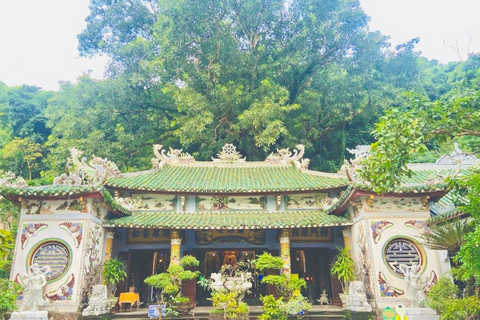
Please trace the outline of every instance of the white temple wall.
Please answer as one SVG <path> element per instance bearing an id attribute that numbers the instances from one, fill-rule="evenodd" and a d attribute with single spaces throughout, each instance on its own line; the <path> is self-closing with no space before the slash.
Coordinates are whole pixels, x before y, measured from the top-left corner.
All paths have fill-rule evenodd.
<path id="1" fill-rule="evenodd" d="M 106 209 L 100 207 L 97 201 L 92 198 L 87 199 L 39 201 L 33 200 L 22 202 L 22 206 L 19 223 L 19 229 L 16 242 L 11 275 L 12 280 L 22 283 L 22 279 L 28 272 L 30 264 L 37 262 L 41 267 L 49 264 L 51 271 L 46 273 L 47 284 L 44 288 L 44 294 L 51 302 L 46 309 L 53 311 L 63 311 L 72 312 L 78 309 L 79 304 L 87 297 L 86 293 L 92 284 L 101 282 L 101 263 L 103 259 L 105 237 L 100 218 L 106 214 Z"/>
<path id="2" fill-rule="evenodd" d="M 422 233 L 426 231 L 426 220 L 431 216 L 421 197 L 411 198 L 376 197 L 362 196 L 355 202 L 354 207 L 350 208 L 354 223 L 351 229 L 351 237 L 352 249 L 357 266 L 361 269 L 360 274 L 367 275 L 370 286 L 369 290 L 376 300 L 378 309 L 388 306 L 393 307 L 398 303 L 409 305 L 404 277 L 398 267 L 401 264 L 421 263 L 421 281 L 425 283 L 425 290 L 429 289 L 443 274 L 450 271 L 450 265 L 444 251 L 430 250 L 423 245 L 420 237 Z"/>

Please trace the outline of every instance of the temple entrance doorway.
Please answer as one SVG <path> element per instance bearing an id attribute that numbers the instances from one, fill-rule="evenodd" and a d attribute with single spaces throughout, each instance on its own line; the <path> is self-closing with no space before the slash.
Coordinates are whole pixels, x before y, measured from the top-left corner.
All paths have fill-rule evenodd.
<path id="1" fill-rule="evenodd" d="M 312 303 L 318 304 L 317 299 L 319 299 L 321 293 L 325 290 L 329 298 L 332 299 L 332 282 L 330 274 L 330 263 L 332 258 L 332 254 L 330 248 L 309 248 L 307 249 L 291 249 L 292 270 L 292 274 L 297 274 L 299 278 L 303 278 L 307 283 L 307 288 L 302 290 L 302 294 Z"/>
<path id="2" fill-rule="evenodd" d="M 131 250 L 127 252 L 121 252 L 119 256 L 127 265 L 127 279 L 118 285 L 118 293 L 125 292 L 138 292 L 140 297 L 140 301 L 148 303 L 154 301 L 158 290 L 148 286 L 144 282 L 145 278 L 151 275 L 164 272 L 167 270 L 170 262 L 170 250 Z"/>
<path id="3" fill-rule="evenodd" d="M 200 272 L 200 277 L 210 278 L 212 273 L 218 273 L 224 264 L 237 265 L 240 261 L 244 261 L 253 259 L 267 250 L 261 249 L 254 250 L 250 249 L 237 249 L 221 250 L 210 249 L 208 250 L 196 250 L 192 252 L 185 253 L 195 256 L 200 262 L 198 269 Z M 258 275 L 254 277 L 251 290 L 251 293 L 245 295 L 244 301 L 250 305 L 257 305 L 261 304 L 259 299 L 260 295 L 266 295 L 268 290 L 266 285 L 261 284 L 261 279 L 262 275 Z M 196 302 L 198 306 L 207 306 L 212 304 L 208 299 L 211 295 L 211 291 L 205 289 L 197 285 L 196 288 Z M 278 252 L 271 252 L 273 254 L 278 256 Z"/>

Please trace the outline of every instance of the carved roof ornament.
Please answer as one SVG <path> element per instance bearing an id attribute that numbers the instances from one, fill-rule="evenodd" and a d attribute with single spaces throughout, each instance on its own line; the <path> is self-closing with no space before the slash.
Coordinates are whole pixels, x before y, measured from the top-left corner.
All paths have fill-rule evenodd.
<path id="1" fill-rule="evenodd" d="M 74 186 L 77 186 L 82 185 L 82 179 L 78 174 L 72 173 L 64 173 L 59 176 L 54 178 L 53 183 L 53 185 Z"/>
<path id="2" fill-rule="evenodd" d="M 173 149 L 169 146 L 169 150 L 165 155 L 165 149 L 163 149 L 163 145 L 156 144 L 152 146 L 155 157 L 151 159 L 152 164 L 154 169 L 160 169 L 166 164 L 176 164 L 180 162 L 185 163 L 194 162 L 195 160 L 193 156 L 188 153 L 183 153 L 181 149 Z"/>
<path id="3" fill-rule="evenodd" d="M 71 158 L 70 159 L 76 170 L 76 174 L 81 177 L 85 184 L 96 185 L 103 185 L 109 177 L 117 177 L 120 175 L 120 171 L 114 162 L 111 161 L 106 158 L 97 157 L 93 155 L 91 160 L 87 162 L 86 157 L 80 158 L 83 152 L 75 148 L 70 148 Z"/>
<path id="4" fill-rule="evenodd" d="M 245 162 L 246 160 L 245 158 L 241 158 L 242 156 L 237 150 L 236 152 L 236 147 L 232 144 L 225 144 L 222 148 L 221 152 L 217 154 L 218 158 L 214 158 L 212 157 L 213 162 Z"/>
<path id="5" fill-rule="evenodd" d="M 266 158 L 265 162 L 274 164 L 276 163 L 285 165 L 289 165 L 293 164 L 300 170 L 307 170 L 310 160 L 306 158 L 302 159 L 305 152 L 305 146 L 301 144 L 297 144 L 295 149 L 291 152 L 289 148 L 277 149 L 277 153 L 272 153 Z"/>
<path id="6" fill-rule="evenodd" d="M 21 177 L 15 177 L 17 176 L 13 173 L 9 171 L 6 172 L 2 170 L 0 170 L 0 184 L 1 186 L 10 187 L 26 187 L 27 185 L 26 181 Z"/>
<path id="7" fill-rule="evenodd" d="M 347 149 L 347 151 L 356 156 L 355 158 L 350 160 L 345 159 L 343 164 L 339 171 L 340 175 L 345 177 L 351 182 L 360 182 L 358 176 L 358 172 L 361 167 L 361 162 L 368 157 L 370 150 L 370 145 L 359 145 L 352 149 Z"/>
<path id="8" fill-rule="evenodd" d="M 332 207 L 336 204 L 338 203 L 339 199 L 335 197 L 336 198 L 325 197 L 327 198 L 322 199 L 319 204 L 325 212 L 329 212 Z"/>
<path id="9" fill-rule="evenodd" d="M 454 143 L 454 150 L 448 155 L 444 155 L 438 159 L 435 163 L 438 164 L 452 164 L 467 165 L 471 165 L 478 161 L 477 157 L 475 155 L 466 153 L 459 148 L 458 143 Z"/>

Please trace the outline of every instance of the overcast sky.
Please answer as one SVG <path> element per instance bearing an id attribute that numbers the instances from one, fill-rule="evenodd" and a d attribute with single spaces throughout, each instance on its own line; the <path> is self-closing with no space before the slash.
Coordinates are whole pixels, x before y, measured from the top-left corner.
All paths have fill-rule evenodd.
<path id="1" fill-rule="evenodd" d="M 46 90 L 58 90 L 58 81 L 73 81 L 84 72 L 91 70 L 92 76 L 98 78 L 102 76 L 106 58 L 87 59 L 79 57 L 77 50 L 78 43 L 76 36 L 86 26 L 85 19 L 88 14 L 89 0 L 0 0 L 0 80 L 9 86 L 15 86 L 25 84 L 39 86 Z M 456 51 L 443 43 L 453 46 L 458 45 L 464 59 L 467 52 L 480 52 L 480 20 L 478 16 L 480 9 L 480 0 L 360 0 L 365 12 L 371 17 L 370 30 L 379 30 L 386 35 L 390 35 L 393 46 L 419 36 L 420 42 L 416 49 L 429 59 L 436 59 L 443 63 L 461 59 Z"/>

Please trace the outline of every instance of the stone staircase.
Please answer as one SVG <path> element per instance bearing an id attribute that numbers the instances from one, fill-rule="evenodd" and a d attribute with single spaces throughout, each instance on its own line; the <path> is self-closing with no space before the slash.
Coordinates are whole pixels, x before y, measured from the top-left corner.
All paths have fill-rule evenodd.
<path id="1" fill-rule="evenodd" d="M 303 319 L 308 320 L 336 320 L 345 319 L 344 310 L 336 306 L 314 306 Z M 161 319 L 170 320 L 209 320 L 209 311 L 212 307 L 197 307 L 192 313 L 192 311 L 188 314 L 179 314 L 178 316 L 169 318 L 170 317 L 163 318 Z M 141 308 L 134 311 L 117 313 L 108 317 L 109 320 L 144 320 L 148 319 L 148 308 Z M 262 311 L 259 306 L 250 306 L 249 320 L 257 320 Z"/>

